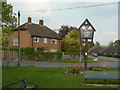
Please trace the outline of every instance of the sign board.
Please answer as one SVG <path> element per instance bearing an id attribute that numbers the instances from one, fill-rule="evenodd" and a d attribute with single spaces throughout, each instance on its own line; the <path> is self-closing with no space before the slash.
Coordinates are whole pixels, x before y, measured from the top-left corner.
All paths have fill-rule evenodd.
<path id="1" fill-rule="evenodd" d="M 96 31 L 89 21 L 88 20 L 87 18 L 82 24 L 79 29 L 80 31 L 81 38 L 86 39 L 87 38 L 88 39 L 92 39 L 93 37 L 94 31 Z"/>
<path id="2" fill-rule="evenodd" d="M 92 38 L 92 32 L 93 30 L 91 26 L 87 25 L 83 25 L 81 28 L 81 37 L 84 38 Z"/>

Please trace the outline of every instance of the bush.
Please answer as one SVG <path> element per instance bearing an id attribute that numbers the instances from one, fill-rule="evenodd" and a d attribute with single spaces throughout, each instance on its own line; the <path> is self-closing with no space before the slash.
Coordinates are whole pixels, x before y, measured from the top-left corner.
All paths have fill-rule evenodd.
<path id="1" fill-rule="evenodd" d="M 112 54 L 107 54 L 104 56 L 111 57 L 112 57 Z"/>
<path id="2" fill-rule="evenodd" d="M 20 48 L 21 55 L 21 59 L 32 60 L 52 60 L 56 59 L 54 60 L 59 59 L 59 61 L 62 57 L 62 52 L 43 52 L 44 49 L 42 48 L 37 48 L 37 51 L 35 51 L 35 48 L 31 47 L 28 47 L 24 48 Z M 10 48 L 10 50 L 14 51 L 18 51 L 18 48 Z"/>
<path id="3" fill-rule="evenodd" d="M 37 51 L 42 52 L 44 51 L 44 48 L 42 48 L 38 47 L 37 50 Z"/>
<path id="4" fill-rule="evenodd" d="M 11 51 L 18 51 L 18 48 L 10 48 Z"/>
<path id="5" fill-rule="evenodd" d="M 9 50 L 7 48 L 1 47 L 0 46 L 0 50 Z"/>
<path id="6" fill-rule="evenodd" d="M 103 53 L 97 53 L 98 56 L 103 56 L 105 54 Z"/>
<path id="7" fill-rule="evenodd" d="M 28 47 L 24 49 L 25 55 L 33 55 L 35 51 L 33 47 Z"/>
<path id="8" fill-rule="evenodd" d="M 113 55 L 114 58 L 120 58 L 120 55 Z"/>
<path id="9" fill-rule="evenodd" d="M 89 69 L 87 70 L 94 71 L 105 71 L 107 69 L 101 66 L 92 66 L 87 68 Z"/>
<path id="10" fill-rule="evenodd" d="M 51 60 L 55 59 L 56 56 L 56 59 L 61 59 L 62 57 L 62 52 L 41 52 L 38 54 L 42 55 L 44 60 Z"/>
<path id="11" fill-rule="evenodd" d="M 57 59 L 61 59 L 62 57 L 62 52 L 56 52 L 57 54 Z"/>
<path id="12" fill-rule="evenodd" d="M 74 66 L 68 67 L 66 68 L 66 72 L 69 74 L 79 74 L 81 72 L 79 71 L 84 71 L 84 66 L 76 66 L 72 65 Z M 106 71 L 106 68 L 105 68 L 101 66 L 90 66 L 92 67 L 88 67 L 87 70 L 94 71 Z"/>

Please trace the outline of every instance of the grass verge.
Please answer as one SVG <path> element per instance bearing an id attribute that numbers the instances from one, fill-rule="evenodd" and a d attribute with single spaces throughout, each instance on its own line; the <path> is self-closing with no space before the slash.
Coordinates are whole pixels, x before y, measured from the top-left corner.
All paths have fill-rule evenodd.
<path id="1" fill-rule="evenodd" d="M 27 81 L 33 81 L 37 83 L 38 84 L 38 88 L 117 88 L 115 87 L 106 86 L 100 87 L 90 86 L 86 86 L 84 82 L 84 78 L 83 75 L 72 75 L 64 74 L 64 73 L 66 70 L 66 68 L 59 67 L 55 68 L 57 67 L 36 67 L 32 66 L 22 67 L 17 67 L 13 66 L 15 67 L 3 67 L 2 70 L 2 79 L 3 77 L 2 81 L 2 85 L 5 85 L 18 80 L 24 78 L 26 78 Z M 109 71 L 116 71 L 119 69 L 115 68 L 109 68 Z M 117 83 L 117 81 L 115 80 L 109 81 L 108 79 L 107 83 Z M 103 83 L 103 81 L 97 80 L 97 81 L 94 82 L 97 83 L 95 82 L 99 83 Z M 89 81 L 92 83 L 95 81 Z"/>

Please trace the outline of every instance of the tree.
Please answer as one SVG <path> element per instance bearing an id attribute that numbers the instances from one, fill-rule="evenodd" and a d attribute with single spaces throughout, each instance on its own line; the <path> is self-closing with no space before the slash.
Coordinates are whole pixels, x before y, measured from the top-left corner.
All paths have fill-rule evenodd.
<path id="1" fill-rule="evenodd" d="M 108 47 L 114 47 L 114 42 L 110 41 L 112 42 L 109 42 Z"/>
<path id="2" fill-rule="evenodd" d="M 116 40 L 114 43 L 115 48 L 116 47 L 120 47 L 120 40 Z"/>
<path id="3" fill-rule="evenodd" d="M 100 43 L 98 41 L 94 44 L 97 46 L 100 46 Z"/>
<path id="4" fill-rule="evenodd" d="M 10 4 L 5 3 L 7 2 L 2 2 L 2 24 L 5 24 L 3 25 L 2 26 L 2 44 L 3 46 L 7 46 L 8 45 L 8 41 L 9 29 L 11 34 L 16 27 L 17 25 L 17 18 L 14 16 L 17 14 L 13 13 L 13 6 Z"/>
<path id="5" fill-rule="evenodd" d="M 61 45 L 62 49 L 62 51 L 67 52 L 76 52 L 80 51 L 80 47 L 79 49 L 80 44 L 79 33 L 76 29 L 72 30 L 63 38 L 63 39 L 61 43 L 62 47 Z"/>
<path id="6" fill-rule="evenodd" d="M 59 35 L 61 38 L 62 40 L 71 30 L 76 29 L 78 28 L 75 27 L 66 25 L 62 25 L 58 30 L 59 30 Z"/>

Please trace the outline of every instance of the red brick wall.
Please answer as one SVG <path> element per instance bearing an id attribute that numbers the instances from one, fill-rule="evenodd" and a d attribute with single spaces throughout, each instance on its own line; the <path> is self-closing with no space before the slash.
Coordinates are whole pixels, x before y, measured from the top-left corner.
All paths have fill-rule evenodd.
<path id="1" fill-rule="evenodd" d="M 30 38 L 31 38 L 31 36 L 27 30 L 22 30 L 24 31 L 20 31 L 20 47 L 31 47 L 32 46 L 32 42 Z M 13 41 L 14 37 L 18 37 L 18 31 L 14 31 L 10 36 L 10 47 L 16 47 L 14 46 L 13 45 Z"/>
<path id="2" fill-rule="evenodd" d="M 34 38 L 32 37 L 31 36 L 27 30 L 22 30 L 24 31 L 20 31 L 20 47 L 25 47 L 23 48 L 28 47 L 36 47 L 34 48 L 42 47 L 48 50 L 49 53 L 51 49 L 57 49 L 57 51 L 61 51 L 61 40 L 57 40 L 57 44 L 51 44 L 51 39 L 49 38 L 47 38 L 47 43 L 44 43 L 44 38 L 39 38 L 39 42 L 34 42 Z M 13 45 L 13 41 L 14 37 L 18 37 L 18 31 L 14 31 L 10 36 L 10 47 L 16 47 L 14 46 Z"/>
<path id="3" fill-rule="evenodd" d="M 47 43 L 44 43 L 44 38 L 39 38 L 39 42 L 33 42 L 33 47 L 38 48 L 38 47 L 42 47 L 48 50 L 49 53 L 51 49 L 57 49 L 57 51 L 61 51 L 61 40 L 57 40 L 57 44 L 51 44 L 51 39 L 49 38 L 47 38 Z"/>

